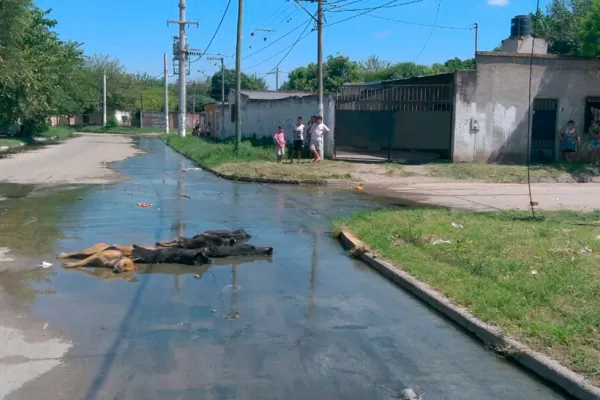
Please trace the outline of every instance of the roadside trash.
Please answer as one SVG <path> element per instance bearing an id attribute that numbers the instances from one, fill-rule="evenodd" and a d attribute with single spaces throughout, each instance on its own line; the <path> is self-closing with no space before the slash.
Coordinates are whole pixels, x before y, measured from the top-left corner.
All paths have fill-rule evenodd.
<path id="1" fill-rule="evenodd" d="M 43 268 L 44 268 L 44 269 L 52 267 L 52 264 L 48 262 L 44 261 L 42 263 L 37 266 Z"/>
<path id="2" fill-rule="evenodd" d="M 587 253 L 591 253 L 592 251 L 593 250 L 588 247 L 585 247 L 580 250 L 580 253 L 584 254 Z"/>
<path id="3" fill-rule="evenodd" d="M 531 273 L 533 277 L 536 277 L 538 273 L 537 270 L 532 270 Z"/>
<path id="4" fill-rule="evenodd" d="M 431 244 L 435 245 L 442 244 L 451 244 L 451 241 L 447 240 L 437 239 L 431 242 Z"/>
<path id="5" fill-rule="evenodd" d="M 193 171 L 197 171 L 202 169 L 200 168 L 185 168 L 181 170 L 184 172 Z"/>
<path id="6" fill-rule="evenodd" d="M 137 205 L 138 207 L 147 208 L 152 206 L 152 204 L 143 202 L 138 202 Z"/>
<path id="7" fill-rule="evenodd" d="M 402 390 L 400 394 L 400 399 L 405 400 L 419 400 L 419 398 L 412 388 L 407 388 L 403 390 Z"/>
<path id="8" fill-rule="evenodd" d="M 355 190 L 360 190 L 358 191 L 364 190 L 364 187 L 361 185 L 357 185 L 355 188 Z"/>
<path id="9" fill-rule="evenodd" d="M 537 206 L 539 205 L 538 202 L 532 201 L 530 202 L 530 206 Z"/>
<path id="10" fill-rule="evenodd" d="M 463 228 L 464 226 L 460 224 L 453 222 L 452 223 L 452 227 L 457 228 Z"/>
<path id="11" fill-rule="evenodd" d="M 195 274 L 194 277 L 196 279 L 200 279 L 201 276 L 199 274 Z"/>
<path id="12" fill-rule="evenodd" d="M 22 226 L 24 226 L 28 225 L 37 221 L 37 218 L 33 218 L 28 221 L 22 224 Z"/>
<path id="13" fill-rule="evenodd" d="M 233 314 L 228 313 L 223 316 L 224 319 L 238 319 L 239 317 L 239 312 L 236 312 Z"/>
<path id="14" fill-rule="evenodd" d="M 192 198 L 188 195 L 182 194 L 180 194 L 180 197 L 186 198 L 190 199 L 188 198 Z"/>
<path id="15" fill-rule="evenodd" d="M 216 314 L 216 310 L 214 308 L 211 312 L 214 314 L 215 312 Z"/>

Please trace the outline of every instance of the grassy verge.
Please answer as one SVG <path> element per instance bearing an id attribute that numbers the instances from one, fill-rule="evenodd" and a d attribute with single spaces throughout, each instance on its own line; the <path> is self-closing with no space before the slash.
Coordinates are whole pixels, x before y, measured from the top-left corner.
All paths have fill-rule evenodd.
<path id="1" fill-rule="evenodd" d="M 153 128 L 143 128 L 127 126 L 106 127 L 100 126 L 89 125 L 78 129 L 79 132 L 94 133 L 104 133 L 127 134 L 133 134 L 156 133 L 160 133 L 164 131 L 163 129 Z"/>
<path id="2" fill-rule="evenodd" d="M 47 130 L 40 133 L 36 136 L 43 137 L 49 139 L 60 140 L 64 140 L 74 136 L 75 132 L 75 128 L 70 126 L 64 126 L 60 125 L 62 126 L 49 127 Z"/>
<path id="3" fill-rule="evenodd" d="M 446 295 L 455 302 L 469 308 L 476 316 L 498 327 L 506 334 L 556 359 L 564 365 L 582 374 L 596 384 L 600 384 L 600 294 L 598 261 L 600 256 L 600 212 L 590 213 L 559 212 L 545 213 L 542 221 L 532 221 L 527 214 L 514 212 L 488 213 L 453 212 L 441 210 L 421 209 L 417 210 L 387 210 L 357 214 L 334 222 L 334 232 L 347 228 L 375 252 Z M 464 227 L 453 227 L 454 222 Z"/>
<path id="4" fill-rule="evenodd" d="M 428 175 L 461 180 L 480 180 L 489 182 L 506 183 L 522 183 L 527 181 L 527 168 L 523 165 L 506 165 L 471 163 L 445 163 L 441 164 L 427 165 Z M 551 181 L 572 175 L 585 175 L 591 177 L 595 177 L 600 176 L 600 168 L 596 166 L 592 166 L 588 164 L 579 164 L 575 163 L 572 165 L 561 164 L 543 165 L 533 165 L 530 169 L 531 179 L 536 181 L 545 180 Z"/>
<path id="5" fill-rule="evenodd" d="M 11 148 L 24 145 L 26 143 L 25 142 L 19 139 L 7 138 L 0 138 L 0 148 L 5 147 Z"/>
<path id="6" fill-rule="evenodd" d="M 192 159 L 201 166 L 210 167 L 220 172 L 238 177 L 282 179 L 302 179 L 319 180 L 336 179 L 347 180 L 352 179 L 352 166 L 345 163 L 329 161 L 325 160 L 319 163 L 313 163 L 308 160 L 298 163 L 290 163 L 286 161 L 280 164 L 276 163 L 275 151 L 271 138 L 261 139 L 243 139 L 239 155 L 234 150 L 234 140 L 230 139 L 214 142 L 210 142 L 191 136 L 181 138 L 175 135 L 165 135 L 164 138 L 169 146 Z"/>

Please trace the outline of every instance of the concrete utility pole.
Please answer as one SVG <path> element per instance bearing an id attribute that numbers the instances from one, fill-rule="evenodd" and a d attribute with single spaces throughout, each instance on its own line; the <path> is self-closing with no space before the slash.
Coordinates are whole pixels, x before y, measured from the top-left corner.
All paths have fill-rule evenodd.
<path id="1" fill-rule="evenodd" d="M 198 26 L 198 22 L 185 20 L 186 16 L 185 12 L 186 8 L 186 0 L 179 0 L 179 21 L 167 21 L 167 24 L 174 23 L 179 24 L 179 47 L 178 51 L 179 69 L 179 118 L 178 135 L 181 137 L 185 137 L 186 131 L 186 94 L 187 60 L 187 50 L 185 31 L 186 25 L 194 25 Z"/>
<path id="2" fill-rule="evenodd" d="M 167 55 L 168 54 L 164 53 L 164 105 L 165 127 L 165 133 L 169 134 L 169 98 L 168 75 L 168 62 Z"/>
<path id="3" fill-rule="evenodd" d="M 276 72 L 275 70 L 276 78 L 276 90 L 278 90 L 279 86 L 279 67 L 276 67 Z"/>
<path id="4" fill-rule="evenodd" d="M 318 108 L 318 114 L 324 118 L 323 80 L 323 0 L 318 0 L 317 22 L 318 36 L 318 55 L 317 59 L 318 67 Z"/>
<path id="5" fill-rule="evenodd" d="M 475 56 L 478 51 L 478 31 L 479 27 L 478 23 L 475 23 L 473 26 L 473 27 L 475 31 Z"/>
<path id="6" fill-rule="evenodd" d="M 241 117 L 240 113 L 241 109 L 241 66 L 242 44 L 243 13 L 243 4 L 244 0 L 238 0 L 237 40 L 236 51 L 236 93 L 235 116 L 235 127 L 236 139 L 235 146 L 236 152 L 240 152 L 241 136 Z"/>
<path id="7" fill-rule="evenodd" d="M 107 81 L 106 74 L 104 71 L 103 76 L 103 126 L 106 126 L 107 124 Z"/>

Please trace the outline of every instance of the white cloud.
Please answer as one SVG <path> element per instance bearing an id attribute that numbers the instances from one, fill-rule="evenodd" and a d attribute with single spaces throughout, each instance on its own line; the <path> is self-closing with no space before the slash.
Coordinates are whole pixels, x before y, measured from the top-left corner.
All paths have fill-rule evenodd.
<path id="1" fill-rule="evenodd" d="M 487 0 L 487 4 L 490 6 L 497 7 L 504 7 L 509 5 L 510 4 L 510 0 Z"/>
<path id="2" fill-rule="evenodd" d="M 382 38 L 390 36 L 392 33 L 392 31 L 390 30 L 386 30 L 386 31 L 375 33 L 372 36 L 376 38 Z"/>

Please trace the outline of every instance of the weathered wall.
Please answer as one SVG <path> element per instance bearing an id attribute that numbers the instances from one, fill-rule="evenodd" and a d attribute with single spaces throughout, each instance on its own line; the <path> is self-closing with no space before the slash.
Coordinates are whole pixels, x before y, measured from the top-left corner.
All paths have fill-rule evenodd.
<path id="1" fill-rule="evenodd" d="M 477 55 L 477 71 L 458 71 L 455 76 L 456 85 L 454 126 L 453 161 L 525 162 L 527 157 L 528 121 L 529 105 L 528 98 L 529 76 L 529 57 L 525 55 L 505 56 Z M 564 127 L 569 119 L 574 119 L 579 132 L 583 134 L 586 96 L 600 96 L 600 60 L 566 59 L 547 56 L 534 58 L 532 81 L 532 103 L 534 98 L 559 99 L 558 128 Z M 471 120 L 476 120 L 479 126 L 479 130 L 472 129 Z M 557 156 L 559 143 L 557 139 L 556 148 Z"/>
<path id="2" fill-rule="evenodd" d="M 248 100 L 248 96 L 242 95 L 241 114 L 242 136 L 251 136 L 255 134 L 259 137 L 271 137 L 276 133 L 278 125 L 284 125 L 287 141 L 292 141 L 292 131 L 298 116 L 302 116 L 306 123 L 312 115 L 316 115 L 318 111 L 318 96 L 293 97 L 275 100 Z M 329 128 L 331 132 L 325 137 L 325 156 L 329 158 L 333 157 L 335 121 L 335 96 L 327 93 L 324 97 L 324 122 Z M 225 137 L 235 136 L 235 124 L 231 120 L 231 110 L 225 121 Z M 228 102 L 233 108 L 235 101 L 235 90 L 230 90 Z"/>

